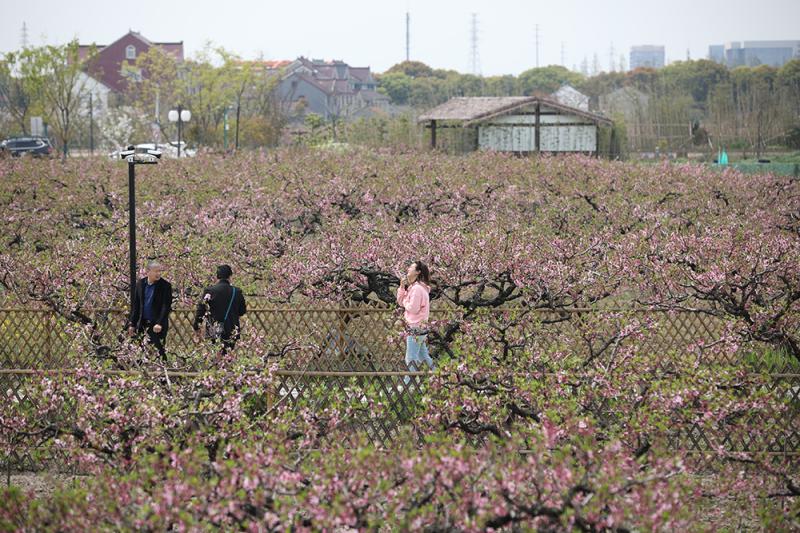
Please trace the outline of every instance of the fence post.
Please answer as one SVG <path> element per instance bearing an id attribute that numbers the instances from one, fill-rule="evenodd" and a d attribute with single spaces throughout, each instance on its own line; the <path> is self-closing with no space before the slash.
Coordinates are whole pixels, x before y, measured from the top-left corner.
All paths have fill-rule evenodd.
<path id="1" fill-rule="evenodd" d="M 46 344 L 46 357 L 49 365 L 53 361 L 52 338 L 52 333 L 56 326 L 55 321 L 55 314 L 53 310 L 48 310 L 47 317 L 46 325 L 47 329 Z"/>
<path id="2" fill-rule="evenodd" d="M 338 329 L 338 336 L 339 350 L 343 361 L 350 355 L 346 353 L 347 344 L 346 331 L 345 333 L 346 323 L 343 317 L 345 312 L 341 309 L 337 309 L 336 313 Z"/>

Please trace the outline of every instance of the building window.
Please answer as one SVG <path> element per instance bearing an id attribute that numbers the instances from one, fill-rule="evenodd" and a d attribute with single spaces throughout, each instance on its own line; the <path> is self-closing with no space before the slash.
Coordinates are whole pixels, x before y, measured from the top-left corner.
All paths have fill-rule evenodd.
<path id="1" fill-rule="evenodd" d="M 126 59 L 133 60 L 136 58 L 136 50 L 134 46 L 129 44 L 126 48 Z"/>

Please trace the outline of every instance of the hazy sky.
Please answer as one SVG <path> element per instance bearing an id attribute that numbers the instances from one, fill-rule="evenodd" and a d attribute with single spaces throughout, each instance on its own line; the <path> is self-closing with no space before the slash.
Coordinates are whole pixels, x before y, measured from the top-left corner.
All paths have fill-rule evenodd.
<path id="1" fill-rule="evenodd" d="M 292 59 L 302 54 L 312 58 L 342 59 L 355 66 L 370 66 L 379 73 L 405 57 L 405 12 L 411 13 L 411 57 L 435 67 L 470 72 L 470 21 L 472 12 L 477 13 L 479 61 L 483 75 L 516 74 L 535 65 L 535 25 L 539 23 L 540 65 L 561 64 L 561 51 L 564 44 L 565 67 L 579 66 L 585 55 L 591 63 L 595 51 L 604 70 L 608 68 L 610 47 L 613 42 L 615 62 L 635 44 L 665 44 L 668 60 L 685 59 L 689 48 L 692 58 L 706 57 L 709 44 L 735 40 L 800 39 L 800 0 L 581 0 L 529 1 L 501 0 L 394 0 L 289 0 L 279 1 L 203 0 L 181 1 L 174 0 L 114 2 L 95 0 L 0 0 L 0 50 L 7 51 L 20 47 L 23 21 L 27 24 L 30 44 L 62 43 L 76 37 L 83 43 L 109 44 L 132 28 L 153 41 L 183 41 L 190 56 L 209 40 L 247 58 L 261 54 L 269 59 Z"/>

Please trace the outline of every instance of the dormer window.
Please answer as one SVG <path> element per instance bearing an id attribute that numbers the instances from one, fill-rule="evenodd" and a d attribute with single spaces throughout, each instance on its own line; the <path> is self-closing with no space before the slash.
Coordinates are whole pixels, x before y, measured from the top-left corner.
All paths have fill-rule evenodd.
<path id="1" fill-rule="evenodd" d="M 135 60 L 136 58 L 136 48 L 132 45 L 128 45 L 125 50 L 126 55 L 126 59 L 131 60 Z"/>

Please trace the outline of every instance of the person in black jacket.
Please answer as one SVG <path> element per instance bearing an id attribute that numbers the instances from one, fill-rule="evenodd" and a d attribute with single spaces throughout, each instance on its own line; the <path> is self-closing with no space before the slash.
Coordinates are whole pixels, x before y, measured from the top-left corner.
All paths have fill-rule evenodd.
<path id="1" fill-rule="evenodd" d="M 166 360 L 165 342 L 169 327 L 169 318 L 172 308 L 172 289 L 171 284 L 162 278 L 162 265 L 155 261 L 151 261 L 146 268 L 146 277 L 139 280 L 136 286 L 128 323 L 128 331 L 131 336 L 146 334 L 150 343 L 156 347 L 162 359 Z"/>
<path id="2" fill-rule="evenodd" d="M 197 306 L 193 327 L 199 341 L 203 336 L 200 327 L 205 320 L 207 336 L 214 341 L 221 340 L 223 347 L 222 352 L 226 353 L 228 349 L 232 349 L 239 337 L 240 331 L 240 317 L 246 313 L 246 304 L 244 296 L 241 290 L 230 283 L 232 272 L 231 266 L 222 265 L 217 268 L 217 283 L 205 289 L 201 300 Z"/>

